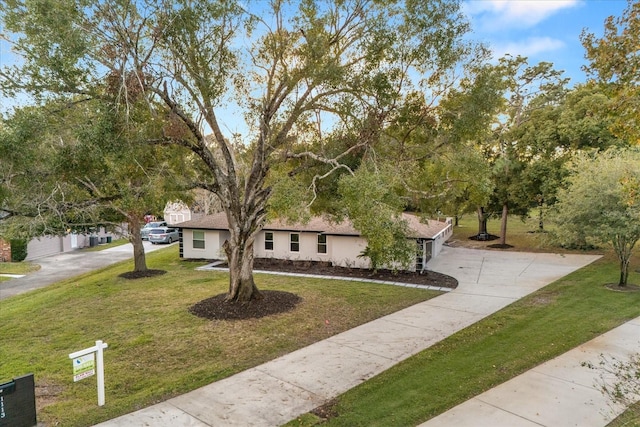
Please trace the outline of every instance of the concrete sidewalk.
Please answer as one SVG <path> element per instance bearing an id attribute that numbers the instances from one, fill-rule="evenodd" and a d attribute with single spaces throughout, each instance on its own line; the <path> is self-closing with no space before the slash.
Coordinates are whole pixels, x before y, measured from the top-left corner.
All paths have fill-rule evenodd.
<path id="1" fill-rule="evenodd" d="M 89 251 L 77 250 L 37 259 L 31 261 L 41 266 L 40 270 L 29 274 L 25 276 L 7 281 L 0 282 L 0 300 L 26 292 L 44 287 L 56 282 L 102 268 L 120 261 L 131 259 L 133 255 L 133 247 L 130 243 L 98 251 Z M 153 245 L 147 241 L 143 241 L 146 254 L 167 246 L 165 245 Z"/>
<path id="2" fill-rule="evenodd" d="M 545 254 L 475 250 L 446 247 L 441 255 L 429 263 L 430 269 L 456 277 L 460 283 L 456 290 L 360 326 L 241 373 L 161 403 L 100 424 L 104 426 L 278 426 L 294 419 L 454 333 L 497 311 L 522 297 L 595 260 L 598 256 Z M 559 410 L 559 405 L 537 408 L 542 413 Z M 485 425 L 497 426 L 501 420 L 497 419 Z M 531 396 L 527 393 L 521 393 L 524 400 Z M 450 425 L 445 418 L 440 425 Z M 520 400 L 525 407 L 530 401 Z"/>
<path id="3" fill-rule="evenodd" d="M 607 360 L 614 358 L 619 361 L 627 360 L 630 355 L 640 352 L 640 317 L 633 320 L 586 343 L 566 353 L 461 404 L 419 426 L 422 427 L 538 427 L 542 426 L 551 427 L 573 426 L 582 427 L 604 427 L 627 408 L 615 405 L 601 393 L 597 386 L 602 380 L 603 371 L 598 369 L 589 369 L 581 364 L 589 362 L 598 367 L 601 360 L 601 355 L 606 355 Z M 611 374 L 606 377 L 610 380 Z"/>

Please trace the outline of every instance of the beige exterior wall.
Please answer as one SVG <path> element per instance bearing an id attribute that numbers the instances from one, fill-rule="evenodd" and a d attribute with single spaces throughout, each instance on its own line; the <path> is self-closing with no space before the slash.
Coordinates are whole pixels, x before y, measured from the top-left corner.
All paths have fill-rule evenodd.
<path id="1" fill-rule="evenodd" d="M 333 264 L 337 266 L 361 268 L 369 268 L 370 264 L 368 258 L 358 257 L 362 252 L 366 248 L 367 244 L 365 239 L 357 236 L 330 236 L 331 238 L 330 253 Z"/>
<path id="2" fill-rule="evenodd" d="M 327 243 L 327 254 L 319 254 L 317 251 L 317 238 L 318 234 L 308 232 L 304 233 L 300 232 L 277 231 L 273 231 L 273 250 L 265 250 L 265 237 L 267 232 L 261 231 L 257 237 L 254 247 L 254 253 L 256 258 L 273 258 L 293 260 L 305 260 L 330 261 L 329 252 L 329 241 L 332 236 L 328 236 Z M 292 234 L 299 234 L 299 251 L 295 252 L 291 251 L 290 240 Z"/>
<path id="3" fill-rule="evenodd" d="M 453 234 L 453 223 L 452 218 L 447 218 L 446 221 L 447 226 L 442 232 L 435 236 L 432 249 L 432 258 L 437 257 L 441 251 L 444 244 Z"/>
<path id="4" fill-rule="evenodd" d="M 290 236 L 293 232 L 283 231 L 273 231 L 273 250 L 265 250 L 265 232 L 263 231 L 257 236 L 254 248 L 254 253 L 257 258 L 271 258 L 293 260 L 329 261 L 338 266 L 349 266 L 361 268 L 369 268 L 369 260 L 357 257 L 366 248 L 366 241 L 360 237 L 352 236 L 343 236 L 327 235 L 327 253 L 318 253 L 317 247 L 318 245 L 318 233 L 304 232 L 298 233 L 300 237 L 300 252 L 292 252 L 290 249 Z"/>
<path id="5" fill-rule="evenodd" d="M 224 251 L 222 248 L 223 243 L 229 238 L 229 233 L 226 231 L 208 230 L 194 230 L 197 231 L 204 231 L 205 243 L 205 248 L 203 249 L 193 248 L 193 230 L 189 229 L 185 229 L 183 232 L 183 258 L 204 259 L 221 259 L 225 258 Z"/>
<path id="6" fill-rule="evenodd" d="M 265 233 L 264 229 L 257 235 L 254 245 L 254 257 L 259 258 L 271 258 L 287 260 L 296 260 L 327 261 L 337 266 L 361 268 L 370 268 L 370 262 L 368 258 L 358 257 L 366 249 L 367 243 L 364 238 L 357 236 L 326 235 L 327 254 L 318 253 L 317 249 L 318 241 L 318 234 L 313 232 L 298 232 L 300 239 L 300 249 L 297 253 L 290 250 L 290 237 L 293 232 L 285 231 L 270 231 L 273 235 L 273 250 L 265 250 Z M 222 259 L 226 258 L 221 246 L 229 237 L 229 231 L 205 230 L 205 249 L 193 249 L 193 229 L 183 229 L 182 254 L 183 258 Z M 431 258 L 435 258 L 440 252 L 444 243 L 452 234 L 452 220 L 447 218 L 447 227 L 434 238 L 430 245 Z M 409 269 L 415 271 L 415 261 Z M 410 239 L 414 245 L 416 239 Z"/>

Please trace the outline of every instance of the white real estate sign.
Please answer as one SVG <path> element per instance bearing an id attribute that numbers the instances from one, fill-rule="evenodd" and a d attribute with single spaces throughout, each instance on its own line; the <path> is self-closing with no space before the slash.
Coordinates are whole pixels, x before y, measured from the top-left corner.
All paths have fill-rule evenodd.
<path id="1" fill-rule="evenodd" d="M 104 364 L 103 353 L 104 349 L 108 347 L 108 343 L 104 343 L 100 340 L 96 340 L 95 346 L 69 354 L 69 358 L 73 360 L 74 382 L 88 377 L 97 374 L 97 382 L 98 406 L 103 406 L 105 402 L 104 371 Z"/>
<path id="2" fill-rule="evenodd" d="M 73 368 L 74 382 L 76 382 L 91 376 L 95 375 L 95 353 L 92 353 L 78 357 L 73 359 Z"/>

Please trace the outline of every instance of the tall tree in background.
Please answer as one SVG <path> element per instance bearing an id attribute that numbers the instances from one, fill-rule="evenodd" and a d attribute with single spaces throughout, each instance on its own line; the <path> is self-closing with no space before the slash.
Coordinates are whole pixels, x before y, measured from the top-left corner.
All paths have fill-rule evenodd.
<path id="1" fill-rule="evenodd" d="M 514 138 L 519 141 L 519 145 L 526 148 L 522 157 L 524 165 L 515 193 L 519 198 L 522 205 L 538 209 L 539 231 L 544 231 L 544 215 L 546 210 L 555 203 L 557 192 L 562 186 L 564 177 L 569 173 L 565 164 L 577 151 L 596 149 L 603 150 L 621 143 L 609 130 L 611 122 L 608 116 L 608 110 L 612 102 L 600 86 L 593 84 L 576 86 L 565 94 L 560 92 L 550 103 L 548 94 L 543 94 L 540 99 L 534 99 L 525 111 L 525 119 L 522 125 L 515 130 Z"/>
<path id="2" fill-rule="evenodd" d="M 148 103 L 150 117 L 172 124 L 173 132 L 164 132 L 155 143 L 185 146 L 199 157 L 207 173 L 199 185 L 217 195 L 229 222 L 230 239 L 225 247 L 230 267 L 229 301 L 247 301 L 260 296 L 252 275 L 254 241 L 263 224 L 272 192 L 269 171 L 287 159 L 309 159 L 329 166 L 331 170 L 353 171 L 341 161 L 350 156 L 375 158 L 370 147 L 380 141 L 380 131 L 388 125 L 410 92 L 446 93 L 460 60 L 473 52 L 460 38 L 468 29 L 456 1 L 367 1 L 335 2 L 306 0 L 292 4 L 278 0 L 251 3 L 245 11 L 237 1 L 146 0 L 139 2 L 112 0 L 61 0 L 45 9 L 24 0 L 9 0 L 0 4 L 0 21 L 11 34 L 14 50 L 25 58 L 23 66 L 5 67 L 0 71 L 0 86 L 5 90 L 26 89 L 38 98 L 72 94 L 84 98 L 102 98 L 104 83 L 109 83 L 125 105 L 142 94 Z M 343 141 L 343 151 L 329 154 L 321 149 L 324 138 Z"/>
<path id="3" fill-rule="evenodd" d="M 604 86 L 614 101 L 609 110 L 613 118 L 612 131 L 620 138 L 626 140 L 631 144 L 640 144 L 640 131 L 637 125 L 638 113 L 640 109 L 640 52 L 638 48 L 640 41 L 640 2 L 628 0 L 628 6 L 621 17 L 609 16 L 604 23 L 604 35 L 600 38 L 584 30 L 581 36 L 582 43 L 586 50 L 586 57 L 590 62 L 589 66 L 583 67 L 589 76 Z"/>
<path id="4" fill-rule="evenodd" d="M 535 147 L 529 145 L 528 141 L 521 139 L 521 128 L 527 124 L 532 112 L 547 105 L 557 105 L 564 93 L 567 80 L 561 77 L 561 72 L 554 70 L 552 64 L 543 62 L 533 66 L 528 65 L 526 58 L 520 57 L 506 57 L 501 59 L 500 64 L 504 78 L 504 107 L 496 117 L 492 135 L 484 144 L 485 155 L 492 165 L 493 173 L 494 191 L 489 204 L 490 214 L 501 217 L 500 245 L 506 245 L 507 229 L 507 219 L 509 214 L 526 215 L 530 208 L 530 203 L 522 197 L 522 175 L 530 159 L 534 157 Z"/>
<path id="5" fill-rule="evenodd" d="M 51 168 L 52 151 L 50 145 L 42 143 L 43 130 L 48 128 L 50 123 L 43 110 L 36 108 L 26 108 L 18 111 L 9 119 L 0 120 L 0 224 L 2 228 L 2 234 L 13 238 L 28 239 L 46 232 L 56 234 L 60 231 L 52 229 L 49 215 L 55 211 L 54 200 L 61 190 L 52 179 Z M 37 140 L 39 144 L 27 144 L 27 140 Z"/>
<path id="6" fill-rule="evenodd" d="M 188 159 L 175 149 L 169 150 L 145 143 L 154 130 L 133 126 L 134 115 L 127 122 L 115 106 L 96 100 L 82 102 L 70 109 L 67 104 L 49 104 L 40 108 L 30 107 L 16 112 L 4 121 L 5 127 L 1 137 L 3 146 L 23 147 L 16 156 L 8 156 L 3 159 L 4 173 L 12 176 L 13 180 L 7 179 L 10 195 L 2 206 L 4 211 L 13 213 L 15 217 L 4 226 L 6 231 L 19 237 L 31 238 L 45 234 L 62 235 L 70 231 L 88 233 L 100 226 L 118 230 L 124 221 L 128 226 L 128 235 L 134 251 L 134 271 L 143 272 L 147 270 L 144 250 L 140 236 L 140 227 L 147 210 L 160 210 L 166 200 L 188 186 L 190 167 L 184 167 Z"/>

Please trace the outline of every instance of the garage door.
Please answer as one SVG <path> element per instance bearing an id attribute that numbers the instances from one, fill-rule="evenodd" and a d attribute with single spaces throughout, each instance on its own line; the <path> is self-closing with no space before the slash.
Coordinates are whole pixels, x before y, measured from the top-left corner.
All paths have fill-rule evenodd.
<path id="1" fill-rule="evenodd" d="M 62 237 L 53 237 L 47 236 L 31 240 L 28 244 L 27 249 L 27 260 L 30 260 L 52 255 L 62 252 Z"/>

